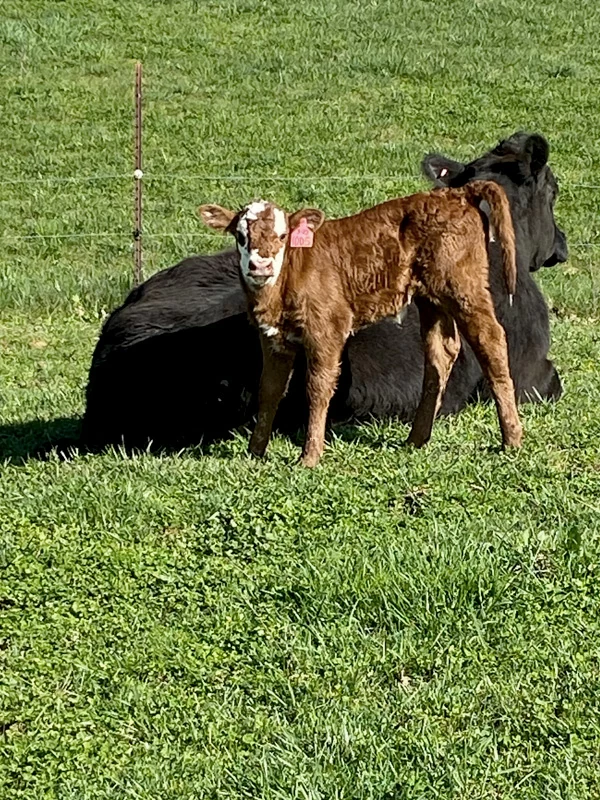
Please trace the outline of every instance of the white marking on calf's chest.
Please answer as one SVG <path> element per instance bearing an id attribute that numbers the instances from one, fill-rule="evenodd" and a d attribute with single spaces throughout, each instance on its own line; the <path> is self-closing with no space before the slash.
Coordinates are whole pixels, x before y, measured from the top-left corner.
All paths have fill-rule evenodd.
<path id="1" fill-rule="evenodd" d="M 279 329 L 273 326 L 266 324 L 262 323 L 258 326 L 263 334 L 270 338 L 276 337 L 279 333 Z"/>
<path id="2" fill-rule="evenodd" d="M 259 328 L 262 334 L 270 340 L 275 350 L 279 350 L 283 347 L 285 342 L 294 345 L 302 344 L 302 337 L 294 332 L 284 333 L 277 327 L 264 323 L 260 323 Z"/>

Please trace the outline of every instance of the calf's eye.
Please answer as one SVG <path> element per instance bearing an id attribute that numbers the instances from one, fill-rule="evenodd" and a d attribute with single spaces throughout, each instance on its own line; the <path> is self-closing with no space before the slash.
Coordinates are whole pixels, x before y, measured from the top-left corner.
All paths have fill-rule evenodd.
<path id="1" fill-rule="evenodd" d="M 285 233 L 284 233 L 279 236 L 279 239 L 282 241 L 286 240 L 285 239 L 287 234 Z"/>

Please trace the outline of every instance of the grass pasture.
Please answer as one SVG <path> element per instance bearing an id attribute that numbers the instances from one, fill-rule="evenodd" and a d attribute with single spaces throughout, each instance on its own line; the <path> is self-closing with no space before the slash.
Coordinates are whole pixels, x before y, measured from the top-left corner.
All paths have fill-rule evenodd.
<path id="1" fill-rule="evenodd" d="M 600 156 L 596 126 L 600 104 L 600 7 L 591 0 L 514 1 L 306 0 L 298 4 L 245 0 L 151 2 L 4 0 L 0 12 L 0 697 L 0 797 L 4 800 L 255 798 L 313 800 L 455 800 L 586 800 L 600 796 L 600 235 Z M 560 403 L 522 408 L 527 443 L 519 453 L 502 454 L 494 409 L 478 405 L 437 424 L 430 447 L 417 453 L 401 449 L 407 427 L 393 422 L 337 427 L 318 470 L 297 468 L 298 443 L 277 437 L 264 464 L 245 457 L 246 438 L 170 456 L 107 454 L 39 460 L 33 451 L 51 437 L 77 430 L 90 358 L 104 314 L 121 301 L 130 284 L 133 59 L 144 61 L 146 272 L 167 267 L 192 252 L 218 249 L 221 239 L 201 229 L 194 210 L 203 200 L 235 204 L 263 194 L 291 208 L 316 203 L 333 217 L 420 187 L 419 161 L 429 149 L 468 159 L 520 127 L 544 133 L 552 145 L 551 161 L 562 187 L 556 214 L 572 245 L 569 263 L 538 275 L 552 311 L 553 356 L 565 383 Z"/>

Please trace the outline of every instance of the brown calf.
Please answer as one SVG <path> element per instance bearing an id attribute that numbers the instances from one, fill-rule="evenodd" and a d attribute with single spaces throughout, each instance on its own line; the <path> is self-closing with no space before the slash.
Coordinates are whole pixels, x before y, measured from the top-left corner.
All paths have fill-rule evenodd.
<path id="1" fill-rule="evenodd" d="M 502 248 L 508 293 L 515 293 L 516 277 L 514 234 L 508 202 L 503 190 L 494 182 L 478 181 L 456 189 L 440 189 L 392 200 L 347 218 L 325 221 L 322 211 L 307 208 L 289 215 L 271 202 L 255 201 L 237 213 L 214 205 L 201 205 L 199 212 L 206 225 L 236 236 L 242 280 L 248 296 L 250 314 L 260 330 L 263 358 L 257 423 L 250 441 L 250 452 L 263 456 L 268 444 L 276 411 L 290 379 L 298 347 L 304 347 L 307 359 L 308 429 L 302 456 L 303 465 L 316 466 L 323 451 L 327 410 L 338 379 L 342 352 L 347 338 L 359 328 L 388 316 L 401 320 L 403 310 L 414 298 L 419 308 L 426 361 L 422 396 L 408 441 L 419 447 L 429 440 L 450 372 L 460 350 L 459 330 L 476 354 L 496 400 L 504 446 L 520 446 L 522 434 L 509 367 L 505 332 L 496 317 L 488 284 L 487 240 L 496 233 Z"/>

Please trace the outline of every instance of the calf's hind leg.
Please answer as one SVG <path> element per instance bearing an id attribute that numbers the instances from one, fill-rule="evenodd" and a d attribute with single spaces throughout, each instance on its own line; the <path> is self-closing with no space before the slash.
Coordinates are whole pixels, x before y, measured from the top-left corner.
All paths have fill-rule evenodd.
<path id="1" fill-rule="evenodd" d="M 509 367 L 508 347 L 505 332 L 496 317 L 491 297 L 487 291 L 483 290 L 478 298 L 471 296 L 469 305 L 461 304 L 456 318 L 460 331 L 471 347 L 478 360 L 489 385 L 496 404 L 502 433 L 503 445 L 507 447 L 519 447 L 522 442 L 523 431 L 518 413 L 514 386 Z"/>
<path id="2" fill-rule="evenodd" d="M 448 379 L 461 347 L 460 339 L 454 320 L 441 309 L 425 299 L 417 299 L 420 316 L 421 329 L 425 358 L 423 385 L 421 398 L 407 443 L 419 447 L 427 443 L 430 438 L 434 420 L 440 408 Z"/>
<path id="3" fill-rule="evenodd" d="M 272 345 L 261 335 L 261 340 L 263 355 L 263 368 L 260 383 L 257 422 L 249 442 L 249 451 L 254 455 L 260 457 L 264 455 L 270 439 L 273 423 L 279 403 L 286 391 L 293 369 L 296 352 L 290 351 L 277 352 L 273 350 Z"/>

